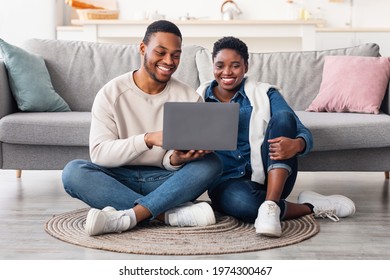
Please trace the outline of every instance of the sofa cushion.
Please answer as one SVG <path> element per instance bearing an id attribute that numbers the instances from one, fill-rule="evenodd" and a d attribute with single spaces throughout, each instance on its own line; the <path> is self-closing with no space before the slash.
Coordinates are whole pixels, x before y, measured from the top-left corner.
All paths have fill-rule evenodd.
<path id="1" fill-rule="evenodd" d="M 63 112 L 41 113 L 34 113 L 18 112 L 4 117 L 0 121 L 0 142 L 12 144 L 45 145 L 74 146 L 89 146 L 89 134 L 91 118 L 91 112 Z"/>
<path id="2" fill-rule="evenodd" d="M 3 55 L 8 75 L 10 88 L 15 99 L 18 107 L 21 111 L 44 112 L 63 112 L 70 111 L 68 104 L 56 93 L 51 82 L 50 76 L 46 67 L 44 59 L 41 56 L 30 53 L 18 47 L 11 45 L 0 38 L 0 50 Z"/>
<path id="3" fill-rule="evenodd" d="M 139 46 L 135 44 L 133 45 L 111 44 L 91 42 L 31 39 L 23 43 L 23 48 L 31 52 L 41 55 L 45 60 L 47 67 L 52 78 L 52 82 L 55 89 L 68 103 L 70 107 L 73 111 L 91 111 L 92 105 L 96 94 L 104 85 L 112 79 L 129 71 L 140 68 L 140 61 Z M 196 51 L 202 47 L 194 46 L 183 46 L 180 65 L 174 75 L 178 79 L 186 83 L 195 89 L 199 86 L 198 74 L 195 59 Z"/>
<path id="4" fill-rule="evenodd" d="M 198 71 L 195 58 L 198 51 L 204 48 L 193 45 L 184 45 L 182 48 L 182 52 L 179 67 L 173 75 L 175 78 L 185 83 L 191 87 L 195 90 L 199 87 L 200 83 L 198 75 Z"/>
<path id="5" fill-rule="evenodd" d="M 200 85 L 206 82 L 214 79 L 213 70 L 212 57 L 212 53 L 207 49 L 200 49 L 196 54 L 196 62 L 199 74 Z"/>
<path id="6" fill-rule="evenodd" d="M 305 126 L 310 129 L 313 135 L 313 143 L 314 141 L 313 151 L 350 150 L 348 149 L 373 148 L 390 147 L 390 116 L 382 113 L 376 115 L 372 114 L 356 113 L 340 113 L 314 112 L 296 111 L 297 115 Z"/>
<path id="7" fill-rule="evenodd" d="M 10 88 L 9 89 L 8 77 L 7 73 L 3 59 L 0 58 L 0 119 L 4 116 L 17 111 L 17 105 L 15 100 L 12 95 Z"/>
<path id="8" fill-rule="evenodd" d="M 307 109 L 307 111 L 324 112 L 350 112 L 371 113 L 378 114 L 383 99 L 389 82 L 390 74 L 390 60 L 386 57 L 372 57 L 350 56 L 326 56 L 324 66 L 322 80 L 319 93 Z"/>
<path id="9" fill-rule="evenodd" d="M 285 52 L 261 53 L 250 53 L 249 62 L 249 69 L 247 75 L 253 77 L 255 80 L 269 83 L 277 86 L 281 88 L 281 92 L 291 107 L 295 110 L 305 110 L 317 95 L 321 84 L 324 61 L 325 56 L 347 55 L 350 56 L 365 56 L 376 57 L 380 56 L 378 45 L 370 43 L 353 47 L 319 51 Z M 197 52 L 197 65 L 201 83 L 207 80 L 213 79 L 211 55 L 208 50 L 204 49 Z"/>
<path id="10" fill-rule="evenodd" d="M 106 44 L 102 43 L 69 41 L 53 40 L 29 39 L 22 44 L 23 48 L 30 52 L 40 55 L 44 58 L 51 77 L 54 89 L 67 101 L 72 111 L 91 111 L 93 101 L 95 96 L 102 86 L 112 79 L 131 70 L 138 68 L 140 64 L 140 59 L 138 51 L 138 46 L 134 45 Z"/>

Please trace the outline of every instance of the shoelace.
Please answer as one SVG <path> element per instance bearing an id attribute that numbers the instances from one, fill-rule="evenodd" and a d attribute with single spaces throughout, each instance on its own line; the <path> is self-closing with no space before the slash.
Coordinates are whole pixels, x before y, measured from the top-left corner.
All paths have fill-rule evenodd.
<path id="1" fill-rule="evenodd" d="M 269 205 L 268 206 L 268 210 L 267 208 L 268 215 L 272 215 L 275 216 L 276 214 L 276 212 L 277 206 L 273 204 Z"/>
<path id="2" fill-rule="evenodd" d="M 316 209 L 315 214 L 316 217 L 327 218 L 328 218 L 334 221 L 334 222 L 338 222 L 339 221 L 339 217 L 336 215 L 334 210 L 328 210 L 330 209 L 325 210 L 321 209 Z"/>

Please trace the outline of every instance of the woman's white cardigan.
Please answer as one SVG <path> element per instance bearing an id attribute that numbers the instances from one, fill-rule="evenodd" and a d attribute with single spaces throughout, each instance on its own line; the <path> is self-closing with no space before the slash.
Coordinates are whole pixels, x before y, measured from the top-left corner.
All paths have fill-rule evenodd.
<path id="1" fill-rule="evenodd" d="M 263 163 L 261 153 L 261 146 L 264 140 L 265 133 L 271 116 L 270 103 L 267 93 L 270 88 L 274 88 L 278 89 L 278 87 L 266 83 L 255 82 L 248 79 L 245 82 L 244 90 L 252 106 L 252 112 L 249 127 L 249 133 L 250 155 L 252 170 L 252 175 L 251 180 L 264 185 L 265 178 L 265 171 L 263 167 Z M 204 99 L 206 90 L 212 81 L 208 81 L 200 86 L 197 91 L 202 97 Z"/>

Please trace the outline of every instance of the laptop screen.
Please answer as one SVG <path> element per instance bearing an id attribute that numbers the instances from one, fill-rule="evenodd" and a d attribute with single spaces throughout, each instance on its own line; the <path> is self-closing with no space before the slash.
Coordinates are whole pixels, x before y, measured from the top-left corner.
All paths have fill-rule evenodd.
<path id="1" fill-rule="evenodd" d="M 239 104 L 235 103 L 220 103 L 212 102 L 208 103 L 184 102 L 167 102 L 164 106 L 163 133 L 163 148 L 169 150 L 235 150 L 237 147 L 237 141 L 239 114 Z"/>

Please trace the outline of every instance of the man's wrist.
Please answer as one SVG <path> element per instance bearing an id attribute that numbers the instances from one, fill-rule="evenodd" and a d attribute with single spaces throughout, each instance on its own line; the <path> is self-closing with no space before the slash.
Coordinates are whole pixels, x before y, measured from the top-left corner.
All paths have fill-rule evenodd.
<path id="1" fill-rule="evenodd" d="M 172 155 L 170 157 L 170 164 L 173 166 L 179 166 L 182 164 L 176 160 L 175 159 L 174 153 L 172 153 Z"/>
<path id="2" fill-rule="evenodd" d="M 145 133 L 144 138 L 145 143 L 148 148 L 150 149 L 154 146 L 153 145 L 149 143 L 150 139 L 150 135 L 147 131 L 147 133 Z"/>

